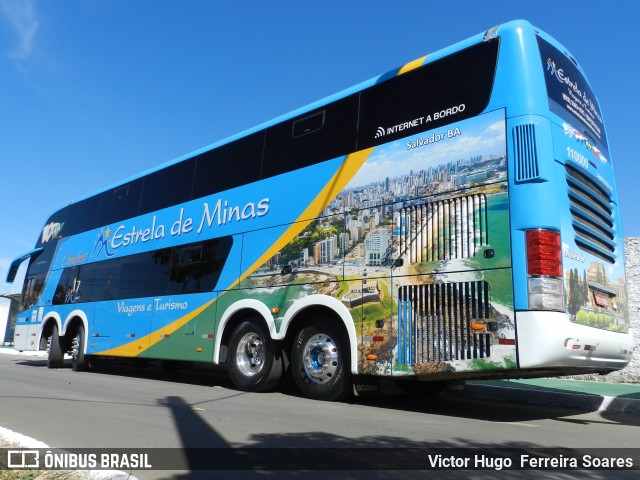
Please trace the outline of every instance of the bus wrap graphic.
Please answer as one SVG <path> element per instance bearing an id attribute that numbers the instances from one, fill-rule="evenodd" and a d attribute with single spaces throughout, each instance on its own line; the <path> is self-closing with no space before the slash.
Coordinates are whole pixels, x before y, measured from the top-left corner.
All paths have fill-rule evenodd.
<path id="1" fill-rule="evenodd" d="M 607 160 L 600 150 L 594 145 L 583 135 L 577 130 L 568 124 L 563 122 L 563 129 L 565 134 L 571 138 L 575 139 L 576 141 L 584 146 L 592 153 L 594 157 L 601 161 L 603 164 L 607 163 Z M 573 151 L 569 150 L 568 151 L 569 156 L 575 160 L 576 155 Z"/>
<path id="2" fill-rule="evenodd" d="M 105 229 L 102 229 L 98 235 L 93 252 L 92 251 L 92 256 L 96 258 L 100 258 L 100 256 L 103 251 L 107 257 L 111 257 L 117 254 L 115 251 L 110 251 L 109 247 L 109 243 L 111 231 L 110 226 Z"/>
<path id="3" fill-rule="evenodd" d="M 239 390 L 259 392 L 277 388 L 288 368 L 300 392 L 313 399 L 338 401 L 354 391 L 353 375 L 397 377 L 398 382 L 475 378 L 534 376 L 602 372 L 620 369 L 628 363 L 633 341 L 629 328 L 617 195 L 602 117 L 595 97 L 576 62 L 561 45 L 524 21 L 499 26 L 311 105 L 163 165 L 59 209 L 48 218 L 32 250 L 13 260 L 6 280 L 12 283 L 22 262 L 28 261 L 14 337 L 19 350 L 48 350 L 48 367 L 61 368 L 68 353 L 75 371 L 89 368 L 91 356 L 227 364 L 231 381 Z M 584 346 L 575 339 L 594 338 Z"/>

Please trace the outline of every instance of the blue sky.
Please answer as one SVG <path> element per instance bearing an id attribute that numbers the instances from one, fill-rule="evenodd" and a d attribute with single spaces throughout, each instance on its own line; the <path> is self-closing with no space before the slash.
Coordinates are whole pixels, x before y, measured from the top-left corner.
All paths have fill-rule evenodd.
<path id="1" fill-rule="evenodd" d="M 506 21 L 524 17 L 568 46 L 584 67 L 604 113 L 618 183 L 625 236 L 640 236 L 634 118 L 640 111 L 638 50 L 640 46 L 640 0 L 560 2 L 556 0 L 518 1 L 316 1 L 110 0 L 0 0 L 0 163 L 1 167 L 0 292 L 5 293 L 20 287 L 3 284 L 10 261 L 33 247 L 50 212 L 70 201 L 334 93 Z"/>

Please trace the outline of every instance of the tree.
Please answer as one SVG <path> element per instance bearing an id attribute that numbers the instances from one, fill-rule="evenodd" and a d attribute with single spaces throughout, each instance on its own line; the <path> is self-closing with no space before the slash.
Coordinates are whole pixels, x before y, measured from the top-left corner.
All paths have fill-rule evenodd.
<path id="1" fill-rule="evenodd" d="M 568 307 L 569 314 L 573 316 L 577 314 L 583 304 L 582 298 L 583 294 L 578 275 L 577 269 L 573 269 L 569 271 L 569 284 Z"/>
<path id="2" fill-rule="evenodd" d="M 588 317 L 587 312 L 583 311 L 585 310 L 581 310 L 577 312 L 576 317 L 576 322 L 580 324 L 587 325 L 588 325 Z"/>

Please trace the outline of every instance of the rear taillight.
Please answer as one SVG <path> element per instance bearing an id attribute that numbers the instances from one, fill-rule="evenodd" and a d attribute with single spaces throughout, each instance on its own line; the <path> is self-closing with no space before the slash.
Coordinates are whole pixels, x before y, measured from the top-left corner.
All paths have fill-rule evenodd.
<path id="1" fill-rule="evenodd" d="M 562 257 L 560 232 L 549 230 L 537 229 L 526 231 L 527 264 L 529 303 L 529 308 L 533 310 L 545 310 L 564 311 L 564 296 L 562 276 Z"/>
<path id="2" fill-rule="evenodd" d="M 559 232 L 547 230 L 528 230 L 526 233 L 528 275 L 562 276 L 562 264 L 560 234 Z"/>

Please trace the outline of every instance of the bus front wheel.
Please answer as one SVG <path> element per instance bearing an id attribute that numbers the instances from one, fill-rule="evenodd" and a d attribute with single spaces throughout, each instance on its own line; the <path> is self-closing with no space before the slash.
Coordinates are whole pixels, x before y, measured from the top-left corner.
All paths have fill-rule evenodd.
<path id="1" fill-rule="evenodd" d="M 349 361 L 348 340 L 344 331 L 330 319 L 324 318 L 313 322 L 303 327 L 297 334 L 294 342 L 292 354 L 292 375 L 300 391 L 307 397 L 320 400 L 334 401 L 343 399 L 349 395 L 352 387 Z"/>
<path id="2" fill-rule="evenodd" d="M 248 320 L 237 326 L 231 335 L 229 346 L 229 375 L 236 388 L 245 391 L 262 392 L 274 389 L 282 378 L 283 372 L 283 356 L 277 343 L 272 340 L 267 329 L 260 322 Z"/>

